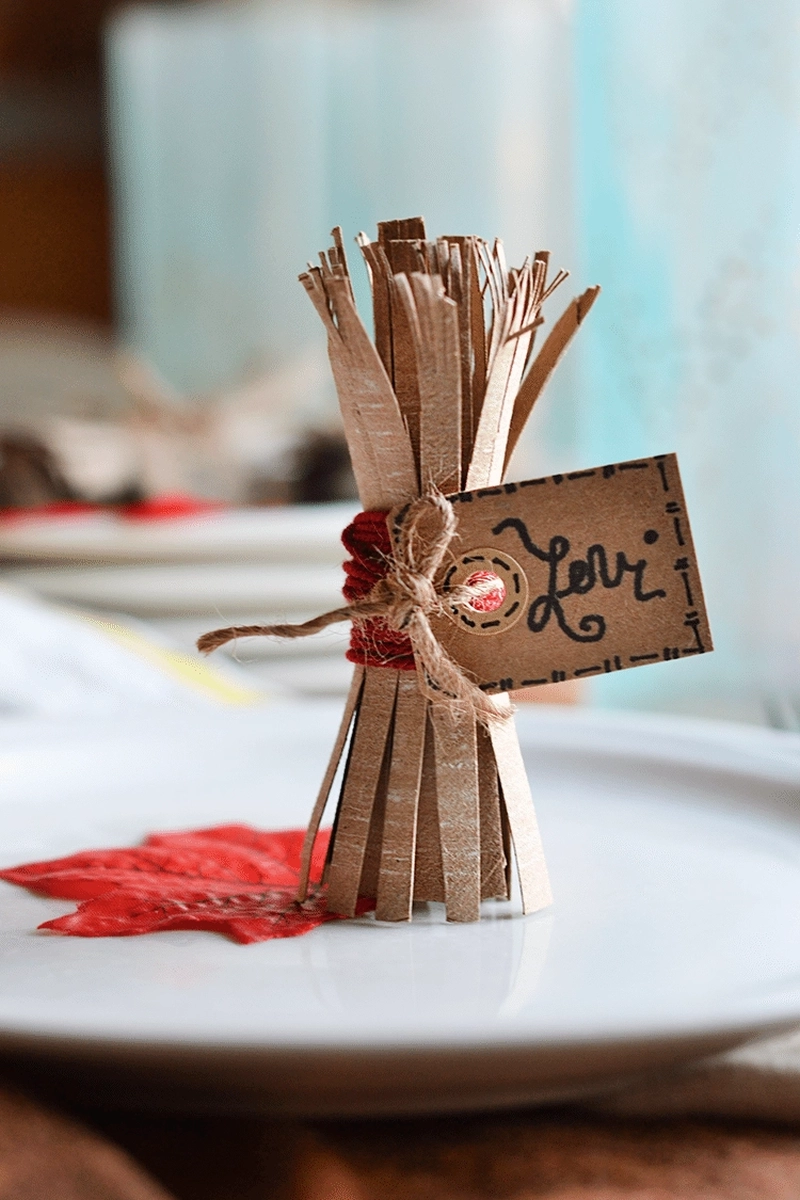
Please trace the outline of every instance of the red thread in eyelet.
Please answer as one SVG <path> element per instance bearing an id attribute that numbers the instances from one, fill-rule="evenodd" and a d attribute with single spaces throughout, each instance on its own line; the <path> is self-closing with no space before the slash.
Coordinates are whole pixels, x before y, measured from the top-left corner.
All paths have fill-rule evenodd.
<path id="1" fill-rule="evenodd" d="M 473 611 L 484 613 L 494 612 L 501 608 L 506 598 L 506 588 L 502 579 L 494 572 L 487 570 L 480 570 L 472 573 L 464 582 L 464 586 L 472 587 L 485 583 L 492 583 L 494 586 L 491 591 L 470 601 L 469 606 Z"/>

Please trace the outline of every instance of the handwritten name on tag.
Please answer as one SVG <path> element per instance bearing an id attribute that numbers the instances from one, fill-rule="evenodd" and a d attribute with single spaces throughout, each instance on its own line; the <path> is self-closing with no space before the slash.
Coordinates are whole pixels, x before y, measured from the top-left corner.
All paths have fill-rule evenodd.
<path id="1" fill-rule="evenodd" d="M 489 693 L 595 675 L 709 652 L 712 644 L 676 456 L 661 456 L 462 493 L 451 497 L 460 523 L 438 583 L 445 595 L 457 585 L 480 578 L 495 586 L 470 606 L 449 605 L 447 615 L 434 618 L 434 632 L 448 652 Z"/>

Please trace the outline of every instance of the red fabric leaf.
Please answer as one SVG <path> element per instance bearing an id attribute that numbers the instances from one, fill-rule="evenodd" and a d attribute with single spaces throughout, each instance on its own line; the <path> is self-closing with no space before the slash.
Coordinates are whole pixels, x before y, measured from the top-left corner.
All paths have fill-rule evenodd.
<path id="1" fill-rule="evenodd" d="M 140 847 L 85 851 L 60 859 L 32 863 L 0 871 L 1 879 L 52 897 L 82 901 L 75 912 L 44 923 L 39 927 L 76 936 L 127 936 L 160 930 L 197 929 L 218 932 L 244 943 L 299 935 L 334 917 L 326 912 L 323 888 L 317 888 L 302 905 L 295 900 L 304 830 L 261 831 L 240 824 L 191 831 L 153 833 Z M 330 835 L 325 831 L 318 837 L 312 858 L 312 878 L 320 876 Z M 374 900 L 360 901 L 359 913 L 374 907 Z"/>
<path id="2" fill-rule="evenodd" d="M 145 841 L 144 845 L 162 845 L 176 840 L 180 841 L 188 837 L 218 841 L 253 849 L 287 865 L 296 870 L 300 868 L 300 857 L 306 830 L 262 831 L 246 825 L 233 824 L 185 832 L 152 833 Z M 319 878 L 324 866 L 328 843 L 328 833 L 324 830 L 316 839 L 311 862 L 311 878 Z"/>
<path id="3" fill-rule="evenodd" d="M 219 884 L 227 891 L 247 885 L 291 885 L 297 881 L 297 871 L 281 861 L 226 844 L 185 835 L 181 839 L 175 838 L 163 845 L 146 845 L 136 848 L 81 852 L 63 859 L 31 864 L 0 873 L 0 877 L 54 897 L 72 899 L 85 899 L 99 896 L 116 887 L 162 891 L 169 890 L 174 879 L 190 886 L 194 882 L 217 891 Z"/>
<path id="4" fill-rule="evenodd" d="M 118 890 L 82 903 L 75 912 L 43 923 L 40 928 L 84 937 L 129 936 L 164 930 L 202 930 L 224 934 L 241 943 L 249 943 L 303 934 L 335 916 L 327 913 L 323 895 L 315 894 L 302 904 L 296 903 L 294 889 L 284 889 L 219 896 L 202 895 L 183 899 L 159 896 L 125 889 Z"/>
<path id="5" fill-rule="evenodd" d="M 142 521 L 165 520 L 213 513 L 224 509 L 226 505 L 219 501 L 212 501 L 190 495 L 186 493 L 175 492 L 162 494 L 121 506 L 119 510 L 122 516 L 132 521 Z"/>

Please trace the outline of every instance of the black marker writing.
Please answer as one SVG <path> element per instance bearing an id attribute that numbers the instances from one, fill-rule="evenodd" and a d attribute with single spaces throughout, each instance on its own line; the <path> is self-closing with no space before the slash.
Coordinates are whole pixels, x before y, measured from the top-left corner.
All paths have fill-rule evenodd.
<path id="1" fill-rule="evenodd" d="M 631 564 L 622 550 L 617 552 L 614 571 L 610 571 L 607 551 L 603 545 L 596 543 L 589 547 L 584 558 L 576 558 L 567 564 L 567 586 L 559 587 L 559 568 L 570 553 L 571 545 L 566 537 L 559 535 L 552 536 L 547 550 L 542 549 L 534 543 L 524 522 L 518 518 L 506 518 L 491 531 L 496 536 L 508 529 L 514 529 L 527 552 L 548 565 L 549 575 L 547 591 L 536 598 L 531 605 L 528 614 L 528 628 L 535 633 L 541 632 L 553 617 L 564 634 L 573 641 L 584 643 L 599 642 L 605 636 L 606 624 L 604 617 L 597 613 L 586 614 L 577 621 L 577 629 L 570 625 L 566 617 L 561 601 L 572 595 L 586 595 L 599 584 L 605 589 L 614 589 L 620 586 L 628 573 L 633 576 L 633 593 L 636 600 L 643 603 L 667 595 L 663 589 L 644 590 L 644 575 L 647 565 L 646 558 Z"/>

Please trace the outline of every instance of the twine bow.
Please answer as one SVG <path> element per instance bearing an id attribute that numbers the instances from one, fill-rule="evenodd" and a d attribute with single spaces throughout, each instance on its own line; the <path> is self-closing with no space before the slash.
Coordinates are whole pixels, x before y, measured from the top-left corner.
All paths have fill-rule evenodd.
<path id="1" fill-rule="evenodd" d="M 250 625 L 214 630 L 199 637 L 197 647 L 205 654 L 239 637 L 266 636 L 291 639 L 310 636 L 337 622 L 349 621 L 362 625 L 378 620 L 410 638 L 422 692 L 434 702 L 470 712 L 483 724 L 503 719 L 505 715 L 446 652 L 431 627 L 430 618 L 445 613 L 443 598 L 433 583 L 458 525 L 452 505 L 433 487 L 426 494 L 410 503 L 398 516 L 399 531 L 394 554 L 388 561 L 386 574 L 378 580 L 366 596 L 300 624 Z M 447 605 L 467 605 L 495 589 L 493 581 L 482 580 L 472 585 L 457 586 L 447 591 Z"/>

